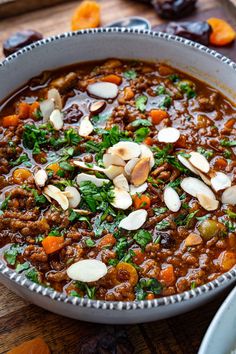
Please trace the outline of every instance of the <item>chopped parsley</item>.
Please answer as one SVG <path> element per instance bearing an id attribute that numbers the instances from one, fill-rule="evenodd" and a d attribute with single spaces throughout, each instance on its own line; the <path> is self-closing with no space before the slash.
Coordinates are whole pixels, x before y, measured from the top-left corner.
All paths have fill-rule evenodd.
<path id="1" fill-rule="evenodd" d="M 158 105 L 159 108 L 164 109 L 170 107 L 170 106 L 172 103 L 172 98 L 168 95 L 163 95 L 161 98 L 161 99 Z"/>
<path id="2" fill-rule="evenodd" d="M 236 213 L 232 211 L 229 209 L 227 211 L 226 209 L 226 214 L 231 218 L 235 219 L 236 217 Z"/>
<path id="3" fill-rule="evenodd" d="M 28 270 L 30 268 L 30 264 L 29 262 L 26 262 L 22 263 L 18 263 L 15 269 L 17 273 L 19 273 L 25 270 Z"/>
<path id="4" fill-rule="evenodd" d="M 167 220 L 164 220 L 160 221 L 160 222 L 156 224 L 156 229 L 159 231 L 168 229 L 170 226 L 170 222 Z"/>
<path id="5" fill-rule="evenodd" d="M 86 204 L 89 209 L 93 212 L 95 212 L 98 210 L 105 210 L 108 204 L 109 203 L 113 201 L 114 197 L 113 187 L 110 183 L 104 184 L 100 187 L 98 187 L 93 183 L 89 181 L 83 181 L 85 182 L 81 182 L 80 189 L 82 199 Z"/>
<path id="6" fill-rule="evenodd" d="M 134 136 L 135 134 L 135 141 L 139 143 L 143 142 L 145 138 L 149 135 L 150 131 L 151 130 L 147 127 L 142 127 L 135 131 Z"/>
<path id="7" fill-rule="evenodd" d="M 133 238 L 136 242 L 139 245 L 143 248 L 145 248 L 147 244 L 151 242 L 152 240 L 152 236 L 150 232 L 146 230 L 139 230 L 133 237 Z"/>
<path id="8" fill-rule="evenodd" d="M 184 93 L 185 93 L 188 99 L 194 98 L 196 95 L 196 91 L 195 91 L 193 86 L 187 81 L 183 81 L 185 80 L 178 82 L 178 88 Z"/>
<path id="9" fill-rule="evenodd" d="M 223 140 L 220 140 L 220 144 L 221 146 L 230 147 L 235 147 L 236 145 L 236 141 L 230 141 L 225 139 L 221 139 Z"/>
<path id="10" fill-rule="evenodd" d="M 80 290 L 86 294 L 89 299 L 93 299 L 95 298 L 96 288 L 97 287 L 94 287 L 90 286 L 85 283 L 78 281 L 76 281 L 76 287 Z M 72 296 L 74 296 L 73 294 Z"/>
<path id="11" fill-rule="evenodd" d="M 125 72 L 124 73 L 124 77 L 129 80 L 132 80 L 136 78 L 137 76 L 137 74 L 135 70 L 131 69 L 132 70 L 129 70 Z"/>
<path id="12" fill-rule="evenodd" d="M 115 247 L 115 251 L 118 259 L 121 260 L 125 255 L 128 249 L 129 245 L 129 242 L 128 244 L 127 238 L 123 237 L 119 239 L 118 240 Z"/>
<path id="13" fill-rule="evenodd" d="M 201 147 L 198 147 L 197 149 L 197 153 L 198 152 L 203 155 L 208 159 L 212 157 L 213 157 L 214 153 L 212 150 L 207 150 Z"/>
<path id="14" fill-rule="evenodd" d="M 131 124 L 131 126 L 135 127 L 142 126 L 147 127 L 152 125 L 152 123 L 147 119 L 138 119 L 134 120 Z"/>
<path id="15" fill-rule="evenodd" d="M 30 268 L 32 269 L 27 270 L 25 274 L 26 277 L 33 282 L 40 284 L 40 280 L 38 271 L 34 268 Z"/>
<path id="16" fill-rule="evenodd" d="M 144 300 L 148 294 L 150 292 L 156 295 L 160 294 L 162 290 L 162 286 L 160 282 L 157 279 L 153 278 L 141 278 L 135 288 L 136 299 L 139 300 Z"/>
<path id="17" fill-rule="evenodd" d="M 136 100 L 136 107 L 139 111 L 144 112 L 146 109 L 147 100 L 148 100 L 147 96 L 143 95 L 139 96 Z"/>
<path id="18" fill-rule="evenodd" d="M 9 164 L 14 167 L 15 166 L 17 166 L 23 163 L 28 167 L 32 166 L 31 165 L 31 163 L 29 163 L 29 158 L 27 154 L 22 154 L 22 155 L 18 157 L 15 161 L 10 161 Z"/>
<path id="19" fill-rule="evenodd" d="M 167 211 L 169 210 L 165 207 L 161 207 L 159 208 L 155 208 L 153 209 L 155 213 L 155 215 L 160 215 L 166 212 Z"/>
<path id="20" fill-rule="evenodd" d="M 168 75 L 170 76 L 168 77 L 170 81 L 173 81 L 171 82 L 176 83 L 180 81 L 180 78 L 178 74 L 170 74 L 172 75 Z"/>
<path id="21" fill-rule="evenodd" d="M 156 94 L 158 95 L 162 95 L 166 93 L 166 89 L 165 86 L 161 85 L 158 85 L 155 90 Z"/>
<path id="22" fill-rule="evenodd" d="M 11 197 L 11 194 L 9 194 L 4 200 L 1 204 L 0 206 L 0 210 L 4 211 L 8 208 L 8 204 Z"/>
<path id="23" fill-rule="evenodd" d="M 95 247 L 96 244 L 95 241 L 90 238 L 86 238 L 88 239 L 85 239 L 85 245 L 88 247 Z"/>
<path id="24" fill-rule="evenodd" d="M 80 221 L 81 222 L 86 222 L 90 227 L 91 225 L 89 220 L 86 216 L 79 214 L 80 213 L 73 210 L 71 210 L 68 218 L 69 221 L 74 222 Z"/>
<path id="25" fill-rule="evenodd" d="M 13 266 L 15 265 L 17 257 L 22 251 L 22 246 L 18 244 L 12 244 L 4 253 L 4 257 L 8 264 L 12 265 Z"/>

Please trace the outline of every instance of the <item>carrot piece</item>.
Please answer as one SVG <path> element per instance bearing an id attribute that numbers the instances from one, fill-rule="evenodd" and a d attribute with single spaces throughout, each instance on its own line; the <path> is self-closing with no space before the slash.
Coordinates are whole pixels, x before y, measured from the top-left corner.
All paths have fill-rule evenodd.
<path id="1" fill-rule="evenodd" d="M 133 199 L 134 204 L 134 208 L 137 209 L 149 209 L 151 205 L 151 200 L 147 195 L 143 195 L 139 196 L 140 195 L 135 195 Z"/>
<path id="2" fill-rule="evenodd" d="M 226 123 L 225 121 L 224 127 L 228 129 L 232 129 L 236 123 L 236 119 L 234 118 L 229 119 Z"/>
<path id="3" fill-rule="evenodd" d="M 207 21 L 209 25 L 210 25 L 212 29 L 212 33 L 210 35 L 210 42 L 212 45 L 219 46 L 224 46 L 230 43 L 235 39 L 236 35 L 236 34 L 234 30 L 227 22 L 222 19 L 216 18 L 209 18 Z"/>
<path id="4" fill-rule="evenodd" d="M 71 29 L 74 31 L 87 28 L 95 28 L 99 26 L 100 24 L 100 6 L 96 1 L 88 0 L 84 0 L 75 10 L 72 18 L 71 25 Z"/>
<path id="5" fill-rule="evenodd" d="M 146 300 L 153 300 L 155 297 L 153 293 L 149 293 L 148 295 L 147 293 Z"/>
<path id="6" fill-rule="evenodd" d="M 13 173 L 13 179 L 14 183 L 18 184 L 22 184 L 28 180 L 32 175 L 32 173 L 27 169 L 23 168 L 20 168 L 16 169 Z"/>
<path id="7" fill-rule="evenodd" d="M 218 157 L 214 164 L 214 168 L 218 169 L 223 170 L 227 167 L 228 163 L 227 163 L 226 159 L 225 159 L 221 157 L 219 159 Z"/>
<path id="8" fill-rule="evenodd" d="M 147 137 L 144 141 L 144 144 L 151 146 L 153 145 L 153 139 L 151 137 Z"/>
<path id="9" fill-rule="evenodd" d="M 160 123 L 163 119 L 168 118 L 169 118 L 169 113 L 164 110 L 158 109 L 154 109 L 150 111 L 150 115 L 152 119 L 152 123 L 156 125 Z"/>
<path id="10" fill-rule="evenodd" d="M 109 74 L 111 75 L 104 76 L 101 80 L 101 81 L 113 83 L 117 85 L 120 85 L 122 81 L 122 78 L 120 76 L 113 74 Z"/>
<path id="11" fill-rule="evenodd" d="M 59 250 L 63 247 L 64 243 L 64 237 L 62 236 L 47 236 L 47 237 L 43 239 L 42 244 L 44 249 L 47 254 L 50 254 L 55 252 Z"/>
<path id="12" fill-rule="evenodd" d="M 18 346 L 7 352 L 7 354 L 50 354 L 50 351 L 48 346 L 45 342 L 41 337 L 37 337 L 37 338 L 32 339 L 34 340 L 27 341 Z"/>
<path id="13" fill-rule="evenodd" d="M 36 113 L 40 106 L 39 102 L 37 101 L 36 101 L 30 105 L 29 111 L 29 115 L 31 118 L 35 118 L 36 117 Z"/>
<path id="14" fill-rule="evenodd" d="M 133 251 L 135 254 L 132 258 L 133 262 L 138 265 L 142 264 L 145 258 L 145 256 L 141 249 L 139 248 L 135 249 L 133 249 Z"/>
<path id="15" fill-rule="evenodd" d="M 236 263 L 236 253 L 231 251 L 224 251 L 220 254 L 219 259 L 219 261 L 221 269 L 224 271 L 229 271 Z"/>
<path id="16" fill-rule="evenodd" d="M 45 168 L 49 171 L 53 171 L 55 175 L 60 169 L 60 167 L 58 163 L 52 163 Z"/>
<path id="17" fill-rule="evenodd" d="M 130 100 L 134 97 L 134 93 L 131 88 L 132 87 L 127 86 L 129 87 L 125 87 L 124 90 L 124 99 L 126 100 Z"/>
<path id="18" fill-rule="evenodd" d="M 115 245 L 116 243 L 116 239 L 112 234 L 108 234 L 103 237 L 102 238 L 99 243 L 98 246 L 99 249 L 105 248 L 109 247 L 109 248 Z"/>
<path id="19" fill-rule="evenodd" d="M 20 121 L 19 120 L 19 116 L 17 115 L 11 115 L 3 117 L 2 122 L 3 127 L 17 126 L 18 125 Z"/>
<path id="20" fill-rule="evenodd" d="M 19 118 L 24 119 L 29 118 L 29 113 L 30 105 L 26 102 L 20 102 L 18 106 L 18 114 Z"/>
<path id="21" fill-rule="evenodd" d="M 175 281 L 175 278 L 174 269 L 172 265 L 168 265 L 168 266 L 160 271 L 160 280 L 164 280 L 162 281 L 164 282 L 166 286 L 172 285 Z"/>

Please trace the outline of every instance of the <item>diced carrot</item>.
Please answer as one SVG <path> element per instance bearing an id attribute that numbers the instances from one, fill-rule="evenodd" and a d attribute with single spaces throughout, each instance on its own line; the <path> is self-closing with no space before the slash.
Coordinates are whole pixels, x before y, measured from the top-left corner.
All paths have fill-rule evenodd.
<path id="1" fill-rule="evenodd" d="M 224 125 L 224 127 L 228 129 L 232 129 L 234 126 L 236 122 L 236 119 L 234 118 L 232 118 L 228 120 Z"/>
<path id="2" fill-rule="evenodd" d="M 71 29 L 74 31 L 81 29 L 90 28 L 95 28 L 99 26 L 100 24 L 100 6 L 96 1 L 88 0 L 84 0 L 75 10 L 72 18 L 71 25 Z"/>
<path id="3" fill-rule="evenodd" d="M 19 118 L 24 119 L 29 118 L 29 113 L 30 105 L 26 102 L 20 102 L 18 106 L 18 114 Z"/>
<path id="4" fill-rule="evenodd" d="M 41 337 L 37 337 L 37 338 L 32 339 L 34 340 L 27 341 L 16 347 L 7 352 L 7 354 L 50 354 L 50 351 L 48 346 L 45 342 Z"/>
<path id="5" fill-rule="evenodd" d="M 151 205 L 151 201 L 150 197 L 146 196 L 148 195 L 144 195 L 138 196 L 140 195 L 135 195 L 133 199 L 134 207 L 136 209 L 149 209 Z"/>
<path id="6" fill-rule="evenodd" d="M 59 163 L 50 163 L 52 164 L 48 165 L 46 169 L 49 171 L 50 171 L 50 170 L 54 172 L 55 175 L 60 169 Z"/>
<path id="7" fill-rule="evenodd" d="M 108 234 L 103 237 L 102 238 L 99 242 L 98 247 L 100 249 L 107 247 L 111 247 L 115 245 L 116 241 L 116 239 L 112 234 Z"/>
<path id="8" fill-rule="evenodd" d="M 122 78 L 120 76 L 113 74 L 109 74 L 111 75 L 104 76 L 101 80 L 101 81 L 113 83 L 117 85 L 120 85 L 122 81 Z"/>
<path id="9" fill-rule="evenodd" d="M 32 173 L 27 169 L 23 168 L 19 168 L 15 170 L 14 169 L 13 175 L 13 179 L 14 183 L 18 184 L 22 184 L 26 182 L 32 175 Z"/>
<path id="10" fill-rule="evenodd" d="M 2 123 L 3 127 L 17 126 L 19 123 L 20 122 L 19 117 L 18 115 L 8 115 L 10 116 L 6 116 L 2 119 Z"/>
<path id="11" fill-rule="evenodd" d="M 176 278 L 175 277 L 173 265 L 168 265 L 168 266 L 160 271 L 160 280 L 162 280 L 165 284 L 167 286 L 172 285 L 175 281 Z"/>
<path id="12" fill-rule="evenodd" d="M 37 101 L 36 101 L 30 105 L 29 114 L 31 118 L 35 118 L 36 117 L 36 113 L 40 106 L 40 103 Z"/>
<path id="13" fill-rule="evenodd" d="M 229 23 L 222 19 L 216 18 L 211 18 L 207 20 L 208 24 L 210 25 L 212 29 L 212 33 L 210 35 L 210 42 L 212 45 L 219 46 L 224 46 L 230 43 L 235 39 L 236 35 L 235 31 L 234 31 L 233 27 L 231 27 Z"/>
<path id="14" fill-rule="evenodd" d="M 47 236 L 47 237 L 43 239 L 42 244 L 44 249 L 47 254 L 50 254 L 55 252 L 59 250 L 63 247 L 64 243 L 64 237 L 62 236 Z"/>
<path id="15" fill-rule="evenodd" d="M 147 293 L 146 300 L 153 300 L 155 297 L 153 293 L 149 293 L 148 295 Z"/>
<path id="16" fill-rule="evenodd" d="M 133 251 L 135 254 L 132 258 L 133 262 L 138 265 L 142 264 L 145 258 L 144 252 L 141 252 L 143 251 L 139 248 L 135 249 L 133 249 Z"/>
<path id="17" fill-rule="evenodd" d="M 153 139 L 151 137 L 147 137 L 144 141 L 144 144 L 151 146 L 153 145 Z"/>
<path id="18" fill-rule="evenodd" d="M 150 111 L 150 115 L 152 119 L 152 123 L 156 125 L 160 123 L 163 119 L 168 118 L 169 116 L 168 112 L 167 112 L 164 110 L 158 109 L 154 109 Z"/>
<path id="19" fill-rule="evenodd" d="M 235 264 L 236 266 L 236 253 L 231 251 L 224 251 L 220 254 L 219 259 L 219 261 L 221 268 L 223 271 L 227 271 L 231 269 Z"/>
<path id="20" fill-rule="evenodd" d="M 124 90 L 124 99 L 126 100 L 130 100 L 134 97 L 134 93 L 131 88 L 132 87 L 127 86 L 129 87 L 125 87 Z"/>
<path id="21" fill-rule="evenodd" d="M 228 165 L 227 160 L 221 157 L 219 158 L 217 158 L 214 163 L 214 168 L 222 170 L 224 170 L 227 166 Z"/>

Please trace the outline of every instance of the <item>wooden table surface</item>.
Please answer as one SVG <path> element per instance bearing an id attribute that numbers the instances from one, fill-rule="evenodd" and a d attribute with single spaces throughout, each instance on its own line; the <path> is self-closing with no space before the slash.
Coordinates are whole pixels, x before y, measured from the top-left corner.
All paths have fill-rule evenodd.
<path id="1" fill-rule="evenodd" d="M 196 354 L 205 332 L 217 310 L 227 294 L 211 303 L 189 313 L 169 319 L 146 324 L 127 326 L 111 326 L 91 324 L 69 319 L 59 316 L 27 303 L 0 284 L 0 353 L 5 353 L 15 346 L 27 340 L 42 336 L 48 344 L 53 354 L 74 354 L 78 353 L 85 354 L 108 353 L 173 354 Z M 70 30 L 70 20 L 73 10 L 79 1 L 65 1 L 65 3 L 54 7 L 6 19 L 0 21 L 0 44 L 11 33 L 20 29 L 32 28 L 41 32 L 46 36 Z M 162 23 L 150 6 L 130 0 L 101 0 L 102 10 L 102 25 L 119 18 L 132 15 L 144 16 L 149 19 L 153 26 Z M 221 1 L 211 0 L 199 0 L 198 11 L 190 17 L 205 19 L 213 15 L 220 16 L 229 20 L 235 25 L 235 21 L 231 14 L 223 9 L 222 5 L 226 0 Z M 236 60 L 235 46 L 222 49 L 223 53 Z"/>

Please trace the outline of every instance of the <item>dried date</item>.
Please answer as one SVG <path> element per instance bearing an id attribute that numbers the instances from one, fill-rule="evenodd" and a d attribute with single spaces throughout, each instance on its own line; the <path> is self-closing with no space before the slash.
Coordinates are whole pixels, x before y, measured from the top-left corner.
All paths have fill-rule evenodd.
<path id="1" fill-rule="evenodd" d="M 64 120 L 65 122 L 70 124 L 75 123 L 77 123 L 79 120 L 83 115 L 83 114 L 80 110 L 78 105 L 77 104 L 73 104 L 65 111 L 64 112 Z"/>
<path id="2" fill-rule="evenodd" d="M 195 10 L 197 0 L 153 0 L 153 4 L 155 9 L 157 13 L 161 18 L 168 19 L 175 19 L 183 17 L 189 14 Z"/>
<path id="3" fill-rule="evenodd" d="M 20 49 L 30 44 L 43 38 L 42 34 L 33 30 L 24 30 L 15 33 L 5 40 L 3 44 L 3 52 L 6 57 L 14 53 Z"/>
<path id="4" fill-rule="evenodd" d="M 192 22 L 173 22 L 168 24 L 166 28 L 165 32 L 183 37 L 200 43 L 207 46 L 209 43 L 209 38 L 212 31 L 211 26 L 205 21 L 194 21 Z"/>

